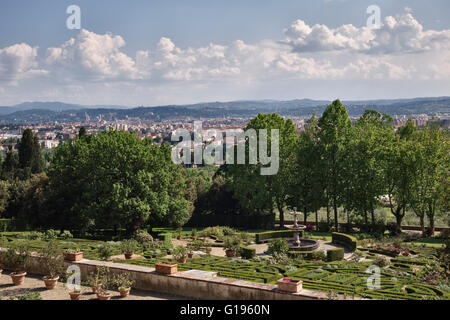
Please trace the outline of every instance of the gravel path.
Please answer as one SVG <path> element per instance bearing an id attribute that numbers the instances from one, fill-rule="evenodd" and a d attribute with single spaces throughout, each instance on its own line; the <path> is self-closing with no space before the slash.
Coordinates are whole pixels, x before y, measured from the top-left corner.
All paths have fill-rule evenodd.
<path id="1" fill-rule="evenodd" d="M 66 289 L 63 283 L 59 282 L 54 290 L 46 290 L 44 283 L 40 277 L 32 275 L 27 275 L 23 284 L 19 286 L 13 286 L 10 276 L 4 273 L 0 275 L 0 299 L 8 300 L 9 297 L 23 295 L 30 292 L 40 292 L 41 296 L 43 300 L 70 300 L 67 287 Z M 184 300 L 186 298 L 148 291 L 136 290 L 132 289 L 130 294 L 131 295 L 125 298 L 120 298 L 120 294 L 114 291 L 110 291 L 113 295 L 112 300 Z M 86 287 L 82 287 L 82 293 L 80 296 L 80 300 L 96 300 L 97 298 L 95 294 L 93 294 L 91 288 Z"/>

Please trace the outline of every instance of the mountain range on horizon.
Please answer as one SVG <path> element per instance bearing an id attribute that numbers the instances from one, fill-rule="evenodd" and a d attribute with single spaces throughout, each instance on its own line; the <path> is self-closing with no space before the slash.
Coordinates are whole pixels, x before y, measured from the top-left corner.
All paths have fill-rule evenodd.
<path id="1" fill-rule="evenodd" d="M 0 123 L 20 124 L 43 123 L 54 121 L 65 122 L 63 121 L 74 122 L 84 119 L 87 115 L 92 118 L 101 115 L 103 119 L 126 119 L 130 117 L 138 117 L 144 120 L 153 120 L 158 121 L 173 118 L 191 117 L 195 118 L 202 117 L 206 118 L 225 117 L 244 117 L 253 116 L 259 113 L 266 113 L 275 112 L 285 116 L 308 116 L 315 112 L 319 115 L 330 104 L 330 100 L 295 99 L 293 100 L 247 100 L 223 102 L 209 102 L 181 105 L 147 106 L 134 107 L 115 105 L 90 105 L 72 104 L 60 102 L 26 102 L 12 106 L 0 106 Z M 360 115 L 367 109 L 374 109 L 380 112 L 394 115 L 407 114 L 425 114 L 432 115 L 438 113 L 450 113 L 450 97 L 427 97 L 407 99 L 342 100 L 343 105 L 347 108 L 349 115 L 354 116 Z"/>

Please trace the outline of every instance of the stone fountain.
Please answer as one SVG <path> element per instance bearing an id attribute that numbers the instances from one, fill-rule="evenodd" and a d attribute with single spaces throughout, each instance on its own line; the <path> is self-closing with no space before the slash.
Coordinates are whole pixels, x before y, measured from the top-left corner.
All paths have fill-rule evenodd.
<path id="1" fill-rule="evenodd" d="M 294 238 L 288 241 L 290 251 L 308 251 L 317 249 L 319 245 L 318 241 L 311 239 L 300 239 L 299 232 L 306 229 L 305 225 L 298 224 L 298 216 L 303 213 L 296 211 L 296 208 L 294 208 L 294 211 L 288 213 L 294 217 L 294 224 L 286 226 L 289 229 L 294 231 Z"/>

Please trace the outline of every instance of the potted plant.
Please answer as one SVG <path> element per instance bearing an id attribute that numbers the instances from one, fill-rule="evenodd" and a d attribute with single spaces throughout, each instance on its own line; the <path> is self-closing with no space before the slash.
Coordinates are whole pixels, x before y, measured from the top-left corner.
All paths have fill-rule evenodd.
<path id="1" fill-rule="evenodd" d="M 97 246 L 99 255 L 102 260 L 106 261 L 110 260 L 111 256 L 114 255 L 114 254 L 116 250 L 116 246 L 113 244 L 108 242 Z"/>
<path id="2" fill-rule="evenodd" d="M 111 280 L 110 275 L 109 268 L 105 266 L 102 266 L 97 268 L 97 273 L 98 277 L 97 278 L 100 282 L 96 289 L 96 294 L 98 299 L 101 300 L 110 300 L 112 296 L 112 295 L 108 290 L 111 284 Z"/>
<path id="3" fill-rule="evenodd" d="M 299 292 L 302 288 L 302 280 L 297 280 L 286 278 L 284 278 L 277 281 L 278 290 L 292 293 L 296 293 Z"/>
<path id="4" fill-rule="evenodd" d="M 177 246 L 175 249 L 174 253 L 174 257 L 176 258 L 179 263 L 186 263 L 188 253 L 188 249 L 186 247 L 182 246 Z"/>
<path id="5" fill-rule="evenodd" d="M 130 280 L 130 273 L 120 273 L 114 276 L 112 281 L 117 288 L 120 293 L 120 296 L 123 298 L 129 296 L 130 291 L 131 287 L 134 283 L 134 281 Z"/>
<path id="6" fill-rule="evenodd" d="M 39 261 L 45 271 L 46 276 L 43 277 L 43 280 L 47 289 L 50 290 L 55 288 L 58 280 L 59 280 L 59 274 L 63 272 L 64 267 L 63 260 L 63 256 L 61 251 L 56 242 L 52 241 L 45 246 L 40 250 L 39 255 L 40 253 Z"/>
<path id="7" fill-rule="evenodd" d="M 69 293 L 71 300 L 79 300 L 79 298 L 81 294 L 81 290 L 75 289 L 73 291 L 69 291 Z"/>
<path id="8" fill-rule="evenodd" d="M 177 238 L 179 240 L 181 240 L 182 236 L 181 234 L 182 228 L 177 228 L 177 235 L 178 233 Z"/>
<path id="9" fill-rule="evenodd" d="M 83 253 L 80 248 L 76 245 L 73 246 L 67 249 L 63 252 L 64 260 L 71 261 L 79 261 L 83 259 Z"/>
<path id="10" fill-rule="evenodd" d="M 239 238 L 235 236 L 229 236 L 224 238 L 224 244 L 225 252 L 227 257 L 234 257 L 241 244 L 240 238 Z"/>
<path id="11" fill-rule="evenodd" d="M 97 292 L 101 286 L 102 288 L 103 283 L 102 282 L 104 277 L 103 270 L 104 269 L 98 268 L 97 267 L 95 272 L 91 272 L 87 277 L 87 285 L 91 287 L 93 293 L 97 293 Z"/>
<path id="12" fill-rule="evenodd" d="M 138 242 L 137 241 L 133 239 L 128 239 L 130 240 L 123 240 L 121 244 L 121 249 L 124 254 L 126 259 L 131 259 L 134 253 L 138 250 L 139 246 Z"/>
<path id="13" fill-rule="evenodd" d="M 198 239 L 197 238 L 197 231 L 196 229 L 192 229 L 191 234 L 191 238 L 194 240 Z"/>
<path id="14" fill-rule="evenodd" d="M 2 254 L 2 259 L 4 263 L 7 268 L 13 270 L 13 271 L 10 275 L 15 286 L 16 285 L 21 285 L 24 281 L 26 274 L 26 270 L 27 266 L 31 263 L 31 253 L 30 248 L 28 243 L 23 241 L 12 245 Z"/>

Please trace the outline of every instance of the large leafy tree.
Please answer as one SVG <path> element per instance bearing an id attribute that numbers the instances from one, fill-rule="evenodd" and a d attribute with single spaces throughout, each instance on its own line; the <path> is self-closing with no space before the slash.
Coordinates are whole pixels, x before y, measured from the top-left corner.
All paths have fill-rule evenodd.
<path id="1" fill-rule="evenodd" d="M 324 200 L 324 183 L 320 145 L 318 139 L 318 120 L 314 114 L 308 121 L 305 127 L 305 131 L 300 134 L 299 140 L 294 157 L 294 161 L 289 162 L 291 174 L 287 177 L 290 179 L 286 182 L 289 188 L 288 193 L 288 202 L 289 206 L 297 208 L 303 212 L 304 216 L 304 223 L 307 223 L 308 214 L 316 211 L 320 209 Z"/>
<path id="2" fill-rule="evenodd" d="M 248 124 L 244 130 L 255 129 L 258 134 L 259 129 L 267 129 L 268 149 L 270 153 L 271 147 L 271 129 L 279 129 L 279 168 L 277 173 L 273 175 L 261 175 L 261 167 L 264 167 L 258 154 L 257 164 L 249 164 L 247 159 L 246 164 L 229 165 L 229 171 L 232 181 L 232 186 L 235 197 L 238 199 L 242 208 L 251 214 L 260 214 L 268 210 L 272 213 L 274 208 L 277 208 L 280 216 L 280 226 L 284 226 L 284 210 L 288 196 L 288 186 L 286 182 L 291 174 L 288 162 L 293 160 L 293 156 L 298 137 L 294 123 L 290 120 L 285 120 L 279 115 L 274 113 L 272 114 L 261 114 L 250 120 Z M 249 145 L 247 140 L 246 150 L 248 156 Z M 258 135 L 258 144 L 261 137 Z"/>
<path id="3" fill-rule="evenodd" d="M 346 153 L 346 143 L 348 135 L 352 125 L 346 109 L 339 100 L 334 100 L 325 110 L 319 120 L 319 136 L 323 159 L 323 169 L 325 173 L 326 192 L 327 200 L 333 208 L 334 214 L 335 229 L 338 230 L 338 207 L 342 204 L 345 184 L 343 183 L 345 171 L 347 165 L 343 160 Z"/>
<path id="4" fill-rule="evenodd" d="M 62 228 L 73 228 L 83 229 L 90 225 L 100 228 L 126 228 L 128 233 L 132 233 L 148 224 L 153 225 L 182 225 L 189 219 L 192 209 L 186 197 L 185 191 L 186 183 L 181 168 L 171 161 L 170 147 L 164 145 L 159 147 L 147 139 L 142 140 L 132 133 L 109 130 L 94 136 L 84 136 L 68 142 L 57 148 L 48 172 L 52 189 L 55 218 L 60 223 Z"/>
<path id="5" fill-rule="evenodd" d="M 412 192 L 410 194 L 410 204 L 416 214 L 419 218 L 422 231 L 425 235 L 424 217 L 427 216 L 430 224 L 430 233 L 434 234 L 434 223 L 436 214 L 445 212 L 445 207 L 443 206 L 445 202 L 445 181 L 448 177 L 448 169 L 450 166 L 450 148 L 448 130 L 441 130 L 436 123 L 429 123 L 424 129 L 417 132 L 413 135 L 414 143 L 414 156 L 412 164 L 414 171 Z"/>

